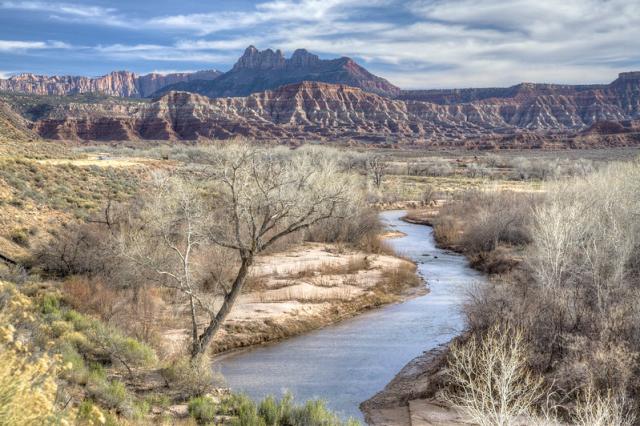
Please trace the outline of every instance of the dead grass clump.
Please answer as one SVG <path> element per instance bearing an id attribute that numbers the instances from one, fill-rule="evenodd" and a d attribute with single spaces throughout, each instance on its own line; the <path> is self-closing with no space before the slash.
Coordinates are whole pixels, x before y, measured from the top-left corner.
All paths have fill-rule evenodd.
<path id="1" fill-rule="evenodd" d="M 368 256 L 357 255 L 349 257 L 347 263 L 325 263 L 313 271 L 316 273 L 311 275 L 337 275 L 354 274 L 360 271 L 370 269 L 371 263 Z"/>
<path id="2" fill-rule="evenodd" d="M 350 256 L 346 263 L 338 262 L 325 262 L 318 266 L 303 269 L 287 275 L 286 278 L 291 279 L 308 279 L 320 276 L 335 275 L 346 275 L 358 273 L 360 271 L 371 269 L 371 262 L 368 256 L 364 255 L 356 255 L 354 256 Z"/>
<path id="3" fill-rule="evenodd" d="M 354 290 L 350 287 L 335 287 L 331 288 L 311 286 L 293 286 L 273 291 L 261 292 L 258 296 L 259 303 L 271 303 L 293 301 L 304 303 L 321 303 L 331 301 L 347 301 L 352 299 L 355 295 Z"/>
<path id="4" fill-rule="evenodd" d="M 419 286 L 422 282 L 422 279 L 416 274 L 417 266 L 409 261 L 403 262 L 398 267 L 383 270 L 380 282 L 377 286 L 378 291 L 382 291 L 383 294 L 398 294 L 407 289 Z"/>

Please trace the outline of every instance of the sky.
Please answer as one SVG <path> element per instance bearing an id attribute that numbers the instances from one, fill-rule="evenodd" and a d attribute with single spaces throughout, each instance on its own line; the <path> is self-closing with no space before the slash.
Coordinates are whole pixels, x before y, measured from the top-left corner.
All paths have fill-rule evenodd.
<path id="1" fill-rule="evenodd" d="M 640 0 L 261 0 L 160 0 L 10 1 L 0 0 L 0 78 L 23 72 L 51 75 L 56 74 L 97 76 L 116 70 L 130 70 L 138 73 L 230 69 L 247 46 L 278 49 L 289 55 L 297 48 L 305 48 L 323 58 L 350 56 L 374 73 L 403 88 L 496 87 L 526 82 L 580 83 L 608 83 L 623 71 L 640 70 Z"/>

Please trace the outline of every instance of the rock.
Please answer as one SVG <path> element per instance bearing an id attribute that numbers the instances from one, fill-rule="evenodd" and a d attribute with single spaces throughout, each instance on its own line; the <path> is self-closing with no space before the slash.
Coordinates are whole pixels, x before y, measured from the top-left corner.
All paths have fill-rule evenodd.
<path id="1" fill-rule="evenodd" d="M 280 50 L 274 51 L 270 49 L 260 51 L 253 46 L 249 46 L 233 67 L 232 71 L 249 70 L 276 70 L 284 68 L 286 64 L 285 58 Z"/>
<path id="2" fill-rule="evenodd" d="M 179 418 L 185 418 L 189 416 L 188 408 L 188 404 L 177 404 L 179 405 L 174 405 L 170 406 L 168 410 L 171 414 L 172 415 Z"/>

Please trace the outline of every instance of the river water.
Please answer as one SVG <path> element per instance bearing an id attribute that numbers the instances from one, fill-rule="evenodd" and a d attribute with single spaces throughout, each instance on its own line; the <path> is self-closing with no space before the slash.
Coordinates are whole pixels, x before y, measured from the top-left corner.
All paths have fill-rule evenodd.
<path id="1" fill-rule="evenodd" d="M 464 325 L 460 310 L 460 305 L 471 286 L 484 280 L 483 275 L 469 267 L 464 256 L 437 248 L 430 227 L 402 222 L 403 211 L 381 212 L 381 217 L 390 229 L 403 232 L 406 236 L 387 240 L 399 254 L 409 257 L 417 263 L 419 272 L 427 282 L 430 293 L 402 303 L 381 308 L 331 326 L 280 342 L 229 355 L 215 363 L 232 389 L 244 393 L 257 400 L 271 394 L 279 397 L 287 390 L 291 391 L 298 402 L 319 398 L 325 400 L 328 406 L 345 418 L 352 417 L 364 421 L 358 406 L 383 388 L 405 364 L 423 352 L 446 342 L 461 332 Z"/>

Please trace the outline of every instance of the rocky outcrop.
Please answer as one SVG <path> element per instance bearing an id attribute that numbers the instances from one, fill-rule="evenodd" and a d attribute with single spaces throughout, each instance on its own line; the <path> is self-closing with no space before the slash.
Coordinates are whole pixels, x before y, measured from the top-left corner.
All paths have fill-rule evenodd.
<path id="1" fill-rule="evenodd" d="M 211 70 L 192 73 L 183 73 L 163 74 L 153 73 L 140 76 L 128 71 L 116 71 L 103 76 L 94 78 L 78 76 L 46 76 L 31 74 L 21 74 L 5 79 L 0 79 L 0 90 L 5 91 L 41 95 L 51 95 L 60 96 L 93 93 L 110 96 L 139 98 L 148 96 L 169 85 L 178 83 L 214 79 L 220 75 L 219 71 Z"/>
<path id="2" fill-rule="evenodd" d="M 213 81 L 175 84 L 164 89 L 158 95 L 173 91 L 185 91 L 216 98 L 221 97 L 232 97 L 247 96 L 251 94 L 268 90 L 273 90 L 284 85 L 306 81 L 313 81 L 347 85 L 385 96 L 397 96 L 401 90 L 384 79 L 372 74 L 351 59 L 346 57 L 330 60 L 323 60 L 303 49 L 296 50 L 291 57 L 287 59 L 280 50 L 274 51 L 270 49 L 260 51 L 253 46 L 249 46 L 231 70 Z"/>

